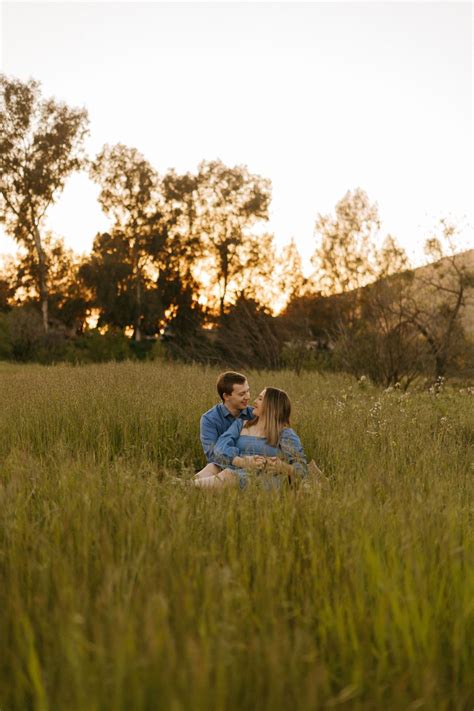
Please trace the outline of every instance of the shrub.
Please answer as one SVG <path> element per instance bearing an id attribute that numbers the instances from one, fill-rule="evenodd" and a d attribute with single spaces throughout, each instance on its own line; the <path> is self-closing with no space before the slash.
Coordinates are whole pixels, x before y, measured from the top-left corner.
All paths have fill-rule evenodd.
<path id="1" fill-rule="evenodd" d="M 27 305 L 13 309 L 7 316 L 13 357 L 15 360 L 26 361 L 33 360 L 41 346 L 45 346 L 45 335 L 41 316 L 39 312 L 31 306 Z"/>
<path id="2" fill-rule="evenodd" d="M 9 323 L 7 314 L 0 313 L 0 360 L 6 360 L 11 358 L 13 353 L 12 343 L 11 341 Z"/>
<path id="3" fill-rule="evenodd" d="M 80 338 L 75 341 L 74 352 L 70 354 L 70 359 L 83 363 L 92 362 L 123 361 L 130 358 L 129 340 L 120 330 L 109 330 L 103 335 L 96 329 L 87 332 Z"/>

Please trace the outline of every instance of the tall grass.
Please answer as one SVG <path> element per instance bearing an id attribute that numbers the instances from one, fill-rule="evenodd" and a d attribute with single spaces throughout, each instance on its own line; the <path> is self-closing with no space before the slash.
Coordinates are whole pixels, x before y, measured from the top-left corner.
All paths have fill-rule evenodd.
<path id="1" fill-rule="evenodd" d="M 294 408 L 293 424 L 309 453 L 323 468 L 328 480 L 295 490 L 268 493 L 253 480 L 246 490 L 204 491 L 182 487 L 165 475 L 170 471 L 186 479 L 203 461 L 198 439 L 199 414 L 214 403 L 215 370 L 173 365 L 128 363 L 78 367 L 0 367 L 0 708 L 55 710 L 150 709 L 408 709 L 465 710 L 474 707 L 474 638 L 473 395 L 468 391 L 387 393 L 342 376 L 250 374 L 254 394 L 269 383 L 288 389 Z"/>

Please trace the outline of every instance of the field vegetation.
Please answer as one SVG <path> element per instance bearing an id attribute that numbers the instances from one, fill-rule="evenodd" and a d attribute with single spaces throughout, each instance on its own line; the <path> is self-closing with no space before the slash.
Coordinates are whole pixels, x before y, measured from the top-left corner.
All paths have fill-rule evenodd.
<path id="1" fill-rule="evenodd" d="M 215 403 L 216 369 L 175 364 L 126 362 L 84 366 L 0 365 L 0 707 L 2 711 L 184 709 L 325 709 L 465 711 L 474 707 L 474 540 L 472 447 L 474 426 L 473 389 L 440 387 L 402 392 L 396 387 L 384 390 L 342 374 L 250 373 L 253 395 L 269 384 L 287 389 L 294 407 L 293 425 L 325 476 L 312 478 L 299 488 L 268 492 L 253 478 L 246 490 L 202 491 L 181 484 L 203 463 L 198 437 L 199 415 Z"/>

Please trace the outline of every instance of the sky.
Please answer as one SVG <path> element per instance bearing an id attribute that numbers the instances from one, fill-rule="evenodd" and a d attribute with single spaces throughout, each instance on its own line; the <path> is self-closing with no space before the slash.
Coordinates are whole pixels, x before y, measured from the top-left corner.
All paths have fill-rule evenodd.
<path id="1" fill-rule="evenodd" d="M 222 2 L 217 3 L 105 2 L 3 2 L 0 7 L 0 66 L 3 73 L 25 80 L 32 77 L 42 82 L 43 95 L 88 108 L 91 132 L 85 147 L 92 157 L 106 144 L 122 143 L 137 148 L 162 175 L 171 167 L 183 172 L 196 170 L 200 160 L 220 159 L 229 165 L 246 164 L 250 171 L 272 180 L 271 230 L 279 247 L 294 237 L 307 266 L 318 241 L 313 233 L 317 215 L 331 213 L 347 191 L 360 187 L 378 204 L 383 234 L 394 234 L 415 264 L 423 261 L 423 243 L 443 216 L 453 220 L 462 228 L 461 247 L 473 247 L 472 4 L 467 2 Z M 64 192 L 47 216 L 50 228 L 78 253 L 90 251 L 95 234 L 109 226 L 97 202 L 98 188 L 82 173 L 69 178 Z M 15 244 L 0 232 L 0 254 L 15 252 Z"/>

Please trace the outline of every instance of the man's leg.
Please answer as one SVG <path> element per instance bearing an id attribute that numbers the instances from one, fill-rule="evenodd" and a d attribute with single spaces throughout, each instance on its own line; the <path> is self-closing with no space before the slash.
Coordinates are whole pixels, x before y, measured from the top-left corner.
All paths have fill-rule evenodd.
<path id="1" fill-rule="evenodd" d="M 193 479 L 199 479 L 217 475 L 221 472 L 221 467 L 213 463 L 208 463 L 205 467 L 194 475 Z"/>

